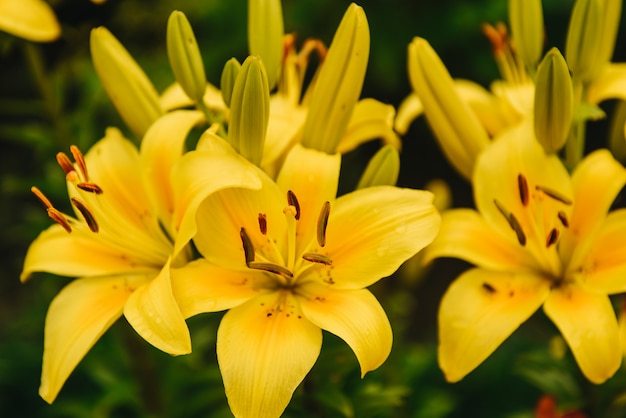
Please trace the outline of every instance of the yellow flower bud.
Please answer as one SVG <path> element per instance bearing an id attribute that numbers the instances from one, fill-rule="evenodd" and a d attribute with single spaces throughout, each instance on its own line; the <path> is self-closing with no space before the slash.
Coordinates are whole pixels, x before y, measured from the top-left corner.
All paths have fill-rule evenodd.
<path id="1" fill-rule="evenodd" d="M 603 22 L 601 27 L 602 35 L 601 33 L 600 49 L 598 53 L 599 60 L 604 63 L 609 62 L 612 58 L 621 16 L 622 0 L 604 0 L 601 2 L 602 10 L 602 16 Z"/>
<path id="2" fill-rule="evenodd" d="M 228 135 L 228 139 L 232 146 L 242 155 L 256 165 L 260 165 L 262 157 L 267 127 L 269 119 L 269 89 L 267 77 L 262 61 L 259 57 L 249 56 L 242 65 L 234 85 L 230 103 L 231 113 Z"/>
<path id="3" fill-rule="evenodd" d="M 371 158 L 357 185 L 357 189 L 361 189 L 367 187 L 384 185 L 395 186 L 398 178 L 400 167 L 400 160 L 398 150 L 391 145 L 385 145 Z"/>
<path id="4" fill-rule="evenodd" d="M 534 107 L 534 128 L 536 137 L 546 152 L 551 153 L 559 151 L 565 143 L 569 132 L 572 121 L 574 101 L 572 83 L 567 64 L 558 49 L 552 48 L 546 55 L 539 65 L 537 73 Z"/>
<path id="5" fill-rule="evenodd" d="M 203 98 L 207 83 L 202 59 L 196 39 L 190 24 L 185 15 L 179 11 L 173 11 L 170 15 L 167 26 L 167 52 L 171 68 L 177 81 L 181 86 L 187 96 L 197 103 L 202 103 Z"/>
<path id="6" fill-rule="evenodd" d="M 303 146 L 319 150 L 328 153 L 335 153 L 352 115 L 354 107 L 360 95 L 366 70 L 369 55 L 370 37 L 368 23 L 364 12 L 362 8 L 353 3 L 348 8 L 336 32 L 325 59 L 319 72 L 312 96 L 308 113 L 303 130 L 301 142 Z"/>
<path id="7" fill-rule="evenodd" d="M 222 72 L 221 77 L 220 88 L 223 100 L 227 107 L 230 107 L 231 98 L 236 79 L 239 72 L 241 68 L 241 64 L 239 62 L 236 58 L 232 58 L 227 61 Z"/>
<path id="8" fill-rule="evenodd" d="M 574 78 L 578 79 L 584 83 L 594 80 L 605 63 L 600 60 L 599 53 L 602 48 L 601 44 L 603 40 L 602 31 L 603 16 L 599 0 L 577 0 L 572 11 L 570 19 L 566 41 L 565 56 L 570 69 Z"/>
<path id="9" fill-rule="evenodd" d="M 467 179 L 471 178 L 474 165 L 478 155 L 490 141 L 486 132 L 475 115 L 466 103 L 462 101 L 457 93 L 452 79 L 443 63 L 427 41 L 421 38 L 415 38 L 408 47 L 408 64 L 409 78 L 413 89 L 421 101 L 424 108 L 424 112 L 444 154 L 457 171 Z"/>
<path id="10" fill-rule="evenodd" d="M 542 7 L 541 0 L 509 0 L 509 19 L 515 51 L 522 59 L 527 68 L 532 71 L 536 66 L 541 56 L 544 42 L 544 28 Z"/>
<path id="11" fill-rule="evenodd" d="M 263 61 L 267 73 L 269 89 L 272 89 L 276 84 L 280 73 L 283 54 L 283 43 L 284 29 L 281 0 L 248 0 L 248 37 L 249 51 L 250 55 L 260 56 Z"/>
<path id="12" fill-rule="evenodd" d="M 164 112 L 160 105 L 157 91 L 147 76 L 120 42 L 104 27 L 99 27 L 91 30 L 90 43 L 92 61 L 99 78 L 107 94 L 124 121 L 137 138 L 141 138 L 153 122 L 161 116 Z"/>

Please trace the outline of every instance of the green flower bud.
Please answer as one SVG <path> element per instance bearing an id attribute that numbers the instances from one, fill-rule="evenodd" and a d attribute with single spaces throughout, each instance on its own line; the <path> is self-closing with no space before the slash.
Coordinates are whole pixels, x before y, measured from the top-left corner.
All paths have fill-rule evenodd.
<path id="1" fill-rule="evenodd" d="M 190 24 L 185 15 L 179 11 L 173 11 L 170 15 L 167 26 L 167 52 L 171 68 L 177 81 L 181 86 L 187 96 L 197 103 L 202 103 L 207 84 L 203 62 L 197 42 Z"/>
<path id="2" fill-rule="evenodd" d="M 534 110 L 534 128 L 536 137 L 547 153 L 554 153 L 561 149 L 566 142 L 572 121 L 574 102 L 572 83 L 567 64 L 558 49 L 552 48 L 546 55 L 540 64 L 537 71 Z"/>
<path id="3" fill-rule="evenodd" d="M 390 145 L 385 145 L 371 158 L 357 185 L 357 189 L 361 189 L 367 187 L 385 185 L 395 186 L 398 178 L 400 167 L 400 160 L 398 150 L 394 147 Z"/>
<path id="4" fill-rule="evenodd" d="M 570 19 L 566 41 L 565 56 L 570 69 L 574 78 L 578 79 L 584 83 L 588 83 L 595 79 L 605 62 L 600 61 L 599 53 L 602 49 L 603 34 L 602 29 L 603 19 L 601 7 L 599 0 L 577 0 L 574 6 Z"/>
<path id="5" fill-rule="evenodd" d="M 232 58 L 227 61 L 222 72 L 221 77 L 220 88 L 223 100 L 227 107 L 230 107 L 231 98 L 236 79 L 241 68 L 241 64 L 239 62 L 236 58 Z"/>
<path id="6" fill-rule="evenodd" d="M 267 74 L 269 86 L 271 90 L 276 84 L 280 73 L 283 54 L 283 44 L 284 28 L 281 0 L 248 0 L 248 34 L 249 54 L 261 57 L 265 66 Z"/>
<path id="7" fill-rule="evenodd" d="M 522 59 L 527 68 L 533 71 L 540 59 L 544 43 L 544 26 L 541 0 L 509 0 L 509 19 L 514 46 L 517 53 Z"/>
<path id="8" fill-rule="evenodd" d="M 159 101 L 159 96 L 154 86 L 143 71 L 122 44 L 104 27 L 99 27 L 91 30 L 90 45 L 92 60 L 97 74 L 107 94 L 124 121 L 137 138 L 142 138 L 150 125 L 164 113 Z"/>
<path id="9" fill-rule="evenodd" d="M 601 29 L 602 31 L 600 45 L 600 49 L 598 53 L 599 60 L 603 63 L 608 62 L 612 59 L 613 52 L 619 27 L 620 20 L 621 16 L 622 0 L 602 0 L 602 17 L 603 21 Z"/>
<path id="10" fill-rule="evenodd" d="M 269 117 L 269 99 L 270 95 L 267 77 L 263 63 L 259 57 L 249 56 L 242 65 L 234 85 L 230 103 L 231 115 L 228 134 L 228 139 L 232 146 L 242 155 L 250 161 L 258 166 L 261 162 Z"/>

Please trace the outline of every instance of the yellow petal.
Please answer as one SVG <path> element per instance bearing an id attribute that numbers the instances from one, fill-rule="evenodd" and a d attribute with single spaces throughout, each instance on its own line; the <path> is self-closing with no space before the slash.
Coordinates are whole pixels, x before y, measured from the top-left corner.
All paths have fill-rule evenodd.
<path id="1" fill-rule="evenodd" d="M 443 212 L 440 232 L 432 243 L 424 250 L 424 262 L 428 262 L 437 257 L 450 257 L 462 259 L 482 268 L 498 271 L 517 271 L 522 270 L 529 271 L 537 266 L 535 261 L 530 254 L 522 249 L 517 242 L 511 240 L 489 226 L 479 213 L 470 209 L 456 209 Z"/>
<path id="2" fill-rule="evenodd" d="M 359 190 L 340 197 L 331 207 L 326 236 L 326 245 L 322 250 L 332 259 L 333 264 L 329 271 L 337 288 L 357 289 L 369 286 L 382 278 L 390 275 L 405 261 L 431 242 L 439 230 L 440 216 L 432 204 L 433 196 L 430 192 L 384 186 L 379 186 Z"/>
<path id="3" fill-rule="evenodd" d="M 500 273 L 479 269 L 472 269 L 462 275 L 451 284 L 441 302 L 438 319 L 439 327 L 439 341 L 438 356 L 439 364 L 449 382 L 459 381 L 479 365 L 515 330 L 539 308 L 549 293 L 549 282 L 531 274 Z"/>
<path id="4" fill-rule="evenodd" d="M 48 42 L 57 39 L 61 33 L 61 29 L 52 8 L 45 2 L 40 0 L 0 0 L 0 30 L 31 41 L 40 42 Z"/>
<path id="5" fill-rule="evenodd" d="M 612 376 L 620 366 L 621 360 L 621 349 L 619 343 L 618 325 L 613 307 L 607 296 L 591 293 L 575 286 L 563 286 L 552 291 L 544 305 L 544 311 L 559 329 L 567 342 L 583 374 L 592 382 L 598 384 L 602 383 Z"/>
<path id="6" fill-rule="evenodd" d="M 86 278 L 74 280 L 59 293 L 52 302 L 46 316 L 44 351 L 41 383 L 39 394 L 47 403 L 52 403 L 71 372 L 100 337 L 122 314 L 124 305 L 133 290 L 141 286 L 150 277 L 140 276 L 116 276 L 112 277 Z"/>
<path id="7" fill-rule="evenodd" d="M 137 289 L 129 298 L 124 308 L 124 316 L 142 338 L 159 349 L 173 355 L 187 354 L 191 352 L 191 339 L 185 321 L 174 298 L 170 277 L 170 265 L 169 260 L 158 275 L 149 283 Z"/>
<path id="8" fill-rule="evenodd" d="M 392 330 L 385 312 L 373 294 L 367 290 L 343 290 L 337 291 L 326 286 L 316 285 L 308 285 L 303 288 L 303 292 L 310 292 L 314 297 L 301 298 L 300 303 L 305 317 L 321 328 L 342 338 L 354 351 L 360 364 L 362 377 L 369 371 L 376 369 L 385 361 L 391 351 L 392 339 Z"/>
<path id="9" fill-rule="evenodd" d="M 172 269 L 171 276 L 173 293 L 184 317 L 187 318 L 200 313 L 222 311 L 239 305 L 259 294 L 259 287 L 253 286 L 267 278 L 266 273 L 250 270 L 244 273 L 230 269 L 224 269 L 208 262 L 202 258 L 189 263 L 180 269 Z"/>
<path id="10" fill-rule="evenodd" d="M 408 131 L 410 126 L 413 121 L 423 114 L 424 111 L 423 104 L 416 93 L 410 93 L 402 102 L 398 108 L 394 125 L 395 130 L 401 135 L 405 135 Z"/>
<path id="11" fill-rule="evenodd" d="M 336 152 L 343 154 L 355 149 L 362 144 L 371 140 L 380 138 L 384 144 L 389 144 L 400 150 L 402 144 L 399 138 L 393 129 L 393 122 L 395 114 L 395 110 L 392 105 L 385 104 L 374 99 L 369 98 L 358 101 L 355 106 L 344 135 L 337 146 Z"/>
<path id="12" fill-rule="evenodd" d="M 319 327 L 313 324 L 303 316 L 297 300 L 288 292 L 276 292 L 255 298 L 244 304 L 229 311 L 222 320 L 217 334 L 217 356 L 228 400 L 232 413 L 237 417 L 274 418 L 280 416 L 288 404 L 294 391 L 314 364 L 319 354 L 322 341 L 322 333 Z"/>
<path id="13" fill-rule="evenodd" d="M 620 63 L 618 64 L 609 64 L 605 66 L 599 76 L 590 84 L 588 92 L 588 101 L 593 104 L 597 104 L 608 99 L 617 99 L 626 100 L 626 63 Z"/>
<path id="14" fill-rule="evenodd" d="M 161 106 L 165 111 L 169 111 L 194 106 L 194 102 L 186 95 L 180 84 L 174 83 L 165 89 L 159 100 Z M 221 113 L 227 109 L 219 89 L 211 84 L 207 83 L 203 100 L 209 109 L 213 110 L 217 113 Z"/>

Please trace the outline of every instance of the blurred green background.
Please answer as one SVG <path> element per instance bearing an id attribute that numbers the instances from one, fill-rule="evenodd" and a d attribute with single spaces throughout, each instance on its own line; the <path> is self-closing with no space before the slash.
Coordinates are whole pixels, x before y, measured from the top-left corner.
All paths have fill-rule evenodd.
<path id="1" fill-rule="evenodd" d="M 29 193 L 32 185 L 41 188 L 60 209 L 67 210 L 64 176 L 54 156 L 74 144 L 85 150 L 103 135 L 106 126 L 117 126 L 128 132 L 106 96 L 94 72 L 89 55 L 89 31 L 100 24 L 109 28 L 135 57 L 160 92 L 173 81 L 165 49 L 165 26 L 171 10 L 183 10 L 195 29 L 210 83 L 218 84 L 223 63 L 233 55 L 242 61 L 246 54 L 246 0 L 110 0 L 99 6 L 85 0 L 55 0 L 51 3 L 63 27 L 62 39 L 48 44 L 34 44 L 0 32 L 0 234 L 1 275 L 0 280 L 0 417 L 226 417 L 230 415 L 215 359 L 214 344 L 220 314 L 204 315 L 189 320 L 195 352 L 175 359 L 154 349 L 139 338 L 123 319 L 113 326 L 79 365 L 51 407 L 38 397 L 45 313 L 52 298 L 71 279 L 39 274 L 23 285 L 18 281 L 23 257 L 30 242 L 51 223 L 40 203 Z M 413 259 L 392 278 L 383 280 L 372 289 L 388 312 L 394 331 L 394 349 L 384 365 L 361 380 L 357 360 L 344 342 L 325 332 L 321 358 L 296 392 L 285 417 L 533 417 L 537 402 L 544 394 L 556 397 L 561 408 L 579 408 L 591 417 L 626 417 L 626 374 L 622 371 L 600 387 L 586 383 L 553 327 L 539 311 L 483 364 L 460 383 L 446 384 L 436 362 L 436 315 L 438 303 L 449 282 L 468 266 L 453 260 L 440 260 L 428 271 L 420 271 Z M 362 97 L 373 97 L 397 107 L 410 90 L 406 72 L 406 47 L 415 35 L 428 39 L 455 77 L 468 78 L 486 86 L 498 76 L 489 45 L 479 29 L 483 22 L 507 21 L 506 0 L 362 0 L 371 28 L 371 53 Z M 423 120 L 416 121 L 404 139 L 400 186 L 421 188 L 432 179 L 441 178 L 451 186 L 454 206 L 472 206 L 470 185 L 449 168 Z M 329 44 L 349 0 L 283 0 L 286 32 L 296 32 L 300 41 L 314 36 Z M 573 0 L 545 0 L 544 9 L 548 45 L 562 48 Z M 345 157 L 347 188 L 379 145 L 373 142 Z M 626 61 L 626 33 L 620 32 L 614 61 Z M 599 123 L 598 136 L 605 129 Z"/>

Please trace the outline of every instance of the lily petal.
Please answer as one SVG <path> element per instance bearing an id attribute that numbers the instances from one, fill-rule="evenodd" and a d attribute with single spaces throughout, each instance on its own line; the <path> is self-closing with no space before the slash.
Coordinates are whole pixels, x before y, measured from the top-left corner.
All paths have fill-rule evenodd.
<path id="1" fill-rule="evenodd" d="M 410 93 L 402 102 L 398 108 L 394 125 L 395 130 L 400 134 L 404 135 L 407 133 L 412 122 L 424 113 L 424 107 L 422 102 L 416 93 Z"/>
<path id="2" fill-rule="evenodd" d="M 439 341 L 438 356 L 439 364 L 448 382 L 457 382 L 479 365 L 514 331 L 538 309 L 549 294 L 549 282 L 537 276 L 530 274 L 500 273 L 479 269 L 471 269 L 463 274 L 450 285 L 442 300 L 439 312 Z"/>
<path id="3" fill-rule="evenodd" d="M 432 242 L 439 229 L 440 216 L 432 204 L 433 195 L 429 192 L 417 190 L 403 189 L 387 186 L 378 186 L 359 190 L 340 197 L 331 208 L 326 235 L 326 245 L 323 250 L 334 262 L 329 271 L 337 288 L 356 289 L 367 287 L 381 278 L 391 275 L 402 263 Z"/>
<path id="4" fill-rule="evenodd" d="M 218 330 L 217 341 L 217 355 L 231 412 L 237 417 L 245 417 L 274 418 L 280 416 L 288 404 L 294 391 L 315 363 L 320 351 L 322 340 L 322 330 L 304 317 L 294 296 L 287 292 L 273 292 L 253 299 L 238 307 L 231 309 L 223 318 Z"/>
<path id="5" fill-rule="evenodd" d="M 302 289 L 306 292 L 310 292 L 316 297 L 299 299 L 305 317 L 321 328 L 342 338 L 352 349 L 356 355 L 361 366 L 361 374 L 362 378 L 368 371 L 376 369 L 385 361 L 391 351 L 392 339 L 392 330 L 384 310 L 371 292 L 365 289 L 337 291 L 326 286 L 311 284 Z"/>
<path id="6" fill-rule="evenodd" d="M 46 2 L 39 0 L 4 0 L 0 2 L 0 30 L 7 32 L 11 34 L 31 41 L 40 42 L 48 42 L 57 39 L 61 33 L 61 29 L 53 10 Z"/>
<path id="7" fill-rule="evenodd" d="M 173 84 L 166 88 L 160 97 L 159 102 L 162 108 L 166 111 L 170 111 L 194 106 L 193 100 L 188 97 L 178 82 Z M 208 108 L 217 112 L 220 113 L 227 111 L 227 108 L 223 100 L 222 95 L 219 89 L 210 83 L 207 83 L 203 99 Z"/>
<path id="8" fill-rule="evenodd" d="M 169 260 L 158 275 L 148 284 L 139 288 L 131 294 L 124 308 L 125 317 L 139 335 L 151 344 L 163 351 L 173 355 L 187 354 L 191 352 L 191 340 L 187 326 L 173 295 L 170 277 L 170 265 Z"/>
<path id="9" fill-rule="evenodd" d="M 602 383 L 612 376 L 620 366 L 622 356 L 620 347 L 618 326 L 614 310 L 608 297 L 603 295 L 590 293 L 578 287 L 570 286 L 565 286 L 553 290 L 544 305 L 544 311 L 560 330 L 568 344 L 583 374 L 592 382 L 598 384 Z"/>
<path id="10" fill-rule="evenodd" d="M 47 403 L 52 403 L 72 371 L 101 336 L 122 314 L 123 308 L 132 291 L 144 284 L 150 278 L 145 276 L 116 276 L 109 277 L 85 278 L 74 280 L 59 293 L 52 302 L 46 317 L 44 351 L 41 383 L 39 394 Z"/>
<path id="11" fill-rule="evenodd" d="M 613 63 L 606 65 L 598 77 L 590 84 L 588 92 L 588 99 L 590 103 L 597 104 L 608 99 L 615 99 L 626 100 L 626 63 L 622 63 L 616 64 Z"/>

